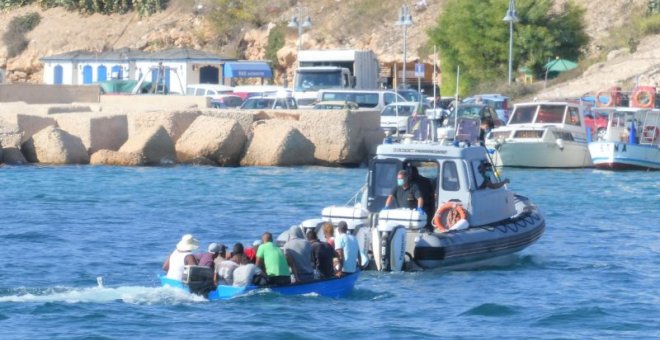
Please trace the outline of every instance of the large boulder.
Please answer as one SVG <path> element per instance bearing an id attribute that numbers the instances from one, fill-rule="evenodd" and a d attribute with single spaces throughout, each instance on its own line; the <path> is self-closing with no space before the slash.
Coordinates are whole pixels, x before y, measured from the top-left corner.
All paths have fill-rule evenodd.
<path id="1" fill-rule="evenodd" d="M 14 165 L 22 165 L 28 163 L 20 149 L 16 147 L 11 147 L 7 148 L 2 148 L 2 160 L 5 164 Z"/>
<path id="2" fill-rule="evenodd" d="M 104 165 L 127 166 L 138 166 L 145 165 L 146 161 L 145 157 L 141 154 L 132 152 L 129 153 L 103 149 L 92 154 L 90 158 L 90 164 L 97 165 Z"/>
<path id="3" fill-rule="evenodd" d="M 85 147 L 80 138 L 70 134 L 67 132 L 56 127 L 48 126 L 34 135 L 26 142 L 22 145 L 22 150 L 27 160 L 31 162 L 37 162 L 47 164 L 84 164 L 89 163 L 89 156 Z"/>
<path id="4" fill-rule="evenodd" d="M 376 113 L 369 112 L 342 110 L 327 110 L 320 114 L 317 110 L 311 111 L 300 111 L 300 130 L 315 146 L 315 157 L 318 164 L 327 165 L 352 165 L 359 164 L 366 160 L 367 154 L 367 149 L 364 144 L 364 132 L 373 129 L 380 129 L 380 123 L 379 116 L 376 124 Z"/>
<path id="5" fill-rule="evenodd" d="M 231 166 L 238 165 L 247 138 L 243 129 L 236 120 L 230 119 L 217 118 L 208 116 L 199 116 L 189 127 L 175 144 L 177 160 L 181 163 L 209 164 L 208 160 L 218 165 L 225 166 Z"/>
<path id="6" fill-rule="evenodd" d="M 279 166 L 302 165 L 310 165 L 314 164 L 314 146 L 295 126 L 297 121 L 285 121 L 269 120 L 265 121 L 256 122 L 253 131 L 253 135 L 249 143 L 246 154 L 241 161 L 241 165 L 248 166 Z"/>
<path id="7" fill-rule="evenodd" d="M 164 127 L 160 126 L 140 130 L 136 135 L 131 136 L 119 150 L 120 152 L 129 153 L 135 153 L 142 154 L 148 165 L 172 164 L 176 161 L 175 145 Z"/>
<path id="8" fill-rule="evenodd" d="M 126 115 L 98 114 L 87 113 L 83 114 L 61 114 L 55 115 L 55 119 L 59 127 L 68 132 L 79 136 L 91 155 L 100 149 L 117 150 L 125 143 L 128 138 L 128 124 Z"/>
<path id="9" fill-rule="evenodd" d="M 23 132 L 17 124 L 11 123 L 0 119 L 0 147 L 5 148 L 12 147 L 19 148 L 22 142 Z"/>
<path id="10" fill-rule="evenodd" d="M 201 111 L 196 109 L 190 110 L 168 111 L 138 112 L 140 113 L 131 113 L 127 115 L 128 123 L 128 132 L 129 138 L 136 134 L 140 134 L 142 130 L 151 129 L 155 127 L 162 126 L 168 134 L 173 142 L 176 143 L 180 137 L 198 116 L 201 115 Z"/>
<path id="11" fill-rule="evenodd" d="M 7 123 L 15 125 L 19 128 L 22 133 L 22 138 L 20 143 L 23 143 L 30 139 L 33 135 L 48 126 L 57 126 L 57 122 L 52 117 L 44 116 L 45 115 L 14 113 L 1 113 L 0 119 Z"/>

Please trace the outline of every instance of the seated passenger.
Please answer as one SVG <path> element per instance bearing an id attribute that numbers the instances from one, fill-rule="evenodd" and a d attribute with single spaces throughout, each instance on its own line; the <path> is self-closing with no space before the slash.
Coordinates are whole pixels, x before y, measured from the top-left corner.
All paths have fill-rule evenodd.
<path id="1" fill-rule="evenodd" d="M 198 264 L 196 259 L 192 253 L 192 251 L 198 248 L 199 241 L 190 234 L 187 234 L 182 236 L 181 240 L 177 243 L 176 248 L 166 260 L 163 264 L 163 270 L 167 272 L 166 277 L 173 280 L 182 281 L 185 265 L 196 265 Z"/>
<path id="2" fill-rule="evenodd" d="M 238 265 L 237 263 L 231 260 L 223 260 L 216 268 L 216 275 L 214 275 L 214 284 L 219 285 L 219 284 L 226 285 L 233 285 L 234 277 L 234 272 Z"/>
<path id="3" fill-rule="evenodd" d="M 256 240 L 252 243 L 252 247 L 246 248 L 244 252 L 249 261 L 249 262 L 254 263 L 256 262 L 256 253 L 258 248 L 261 244 L 261 240 Z"/>
<path id="4" fill-rule="evenodd" d="M 195 256 L 198 260 L 198 265 L 201 266 L 209 267 L 214 270 L 215 266 L 214 260 L 222 253 L 223 255 L 227 248 L 221 243 L 219 244 L 214 242 L 214 243 L 209 244 L 208 248 L 208 252 L 199 255 L 199 257 Z"/>
<path id="5" fill-rule="evenodd" d="M 357 271 L 358 259 L 360 257 L 359 252 L 360 252 L 357 240 L 352 234 L 348 234 L 348 227 L 346 221 L 340 221 L 338 224 L 338 229 L 339 235 L 336 240 L 335 250 L 336 250 L 339 256 L 339 267 L 336 276 L 341 277 L 353 273 Z"/>
<path id="6" fill-rule="evenodd" d="M 487 163 L 483 162 L 478 166 L 478 170 L 484 180 L 481 184 L 477 189 L 480 190 L 488 188 L 493 189 L 498 189 L 509 183 L 509 179 L 505 179 L 504 181 L 494 183 L 491 179 L 492 173 L 492 166 Z"/>
<path id="7" fill-rule="evenodd" d="M 312 256 L 312 248 L 309 242 L 304 239 L 303 231 L 300 226 L 294 225 L 289 229 L 288 240 L 284 245 L 284 251 L 287 262 L 293 273 L 296 282 L 304 282 L 314 280 L 314 271 L 311 260 Z"/>
<path id="8" fill-rule="evenodd" d="M 322 242 L 318 239 L 316 231 L 310 230 L 306 235 L 308 240 L 311 244 L 312 250 L 312 262 L 319 275 L 319 279 L 329 279 L 334 277 L 334 271 L 333 260 L 335 253 L 334 249 L 326 242 Z"/>
<path id="9" fill-rule="evenodd" d="M 269 231 L 262 235 L 262 245 L 258 248 L 256 256 L 256 264 L 267 276 L 269 284 L 283 285 L 284 284 L 290 284 L 291 282 L 290 272 L 287 261 L 281 249 L 272 242 L 272 235 Z"/>
<path id="10" fill-rule="evenodd" d="M 231 261 L 239 265 L 233 270 L 232 285 L 235 286 L 246 286 L 252 283 L 254 277 L 257 272 L 257 267 L 252 263 L 249 260 L 245 255 L 242 243 L 236 243 L 233 248 Z"/>

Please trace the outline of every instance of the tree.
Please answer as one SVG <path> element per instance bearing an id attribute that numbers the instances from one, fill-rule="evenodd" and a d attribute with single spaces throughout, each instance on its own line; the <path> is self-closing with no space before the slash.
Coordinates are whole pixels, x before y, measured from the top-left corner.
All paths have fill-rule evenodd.
<path id="1" fill-rule="evenodd" d="M 477 84 L 506 78 L 508 70 L 509 36 L 509 25 L 502 20 L 508 8 L 508 0 L 449 0 L 442 14 L 438 17 L 437 26 L 428 32 L 431 42 L 439 46 L 443 70 L 442 93 L 454 93 L 456 84 L 456 67 L 461 66 L 460 93 L 469 93 Z M 577 60 L 583 53 L 583 48 L 589 41 L 584 29 L 583 18 L 584 10 L 569 2 L 564 5 L 561 11 L 554 11 L 551 0 L 518 0 L 515 5 L 520 21 L 514 24 L 513 70 L 523 65 L 539 74 L 543 74 L 543 65 L 550 59 L 557 57 L 573 60 Z"/>

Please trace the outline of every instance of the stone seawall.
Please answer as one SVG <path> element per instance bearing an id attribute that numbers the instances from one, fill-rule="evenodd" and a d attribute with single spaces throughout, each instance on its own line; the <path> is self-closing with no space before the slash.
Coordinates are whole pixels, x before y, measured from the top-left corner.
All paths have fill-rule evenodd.
<path id="1" fill-rule="evenodd" d="M 13 164 L 38 163 L 57 164 L 152 165 L 180 163 L 225 166 L 278 166 L 301 165 L 351 166 L 365 162 L 375 153 L 375 149 L 383 140 L 379 113 L 374 111 L 314 110 L 281 110 L 263 111 L 210 109 L 205 107 L 205 102 L 193 97 L 194 102 L 186 101 L 184 96 L 162 101 L 154 97 L 124 96 L 100 101 L 98 105 L 64 104 L 50 105 L 31 105 L 23 103 L 3 103 L 0 112 L 0 163 Z M 130 97 L 135 101 L 131 106 Z M 149 100 L 157 104 L 149 105 Z"/>

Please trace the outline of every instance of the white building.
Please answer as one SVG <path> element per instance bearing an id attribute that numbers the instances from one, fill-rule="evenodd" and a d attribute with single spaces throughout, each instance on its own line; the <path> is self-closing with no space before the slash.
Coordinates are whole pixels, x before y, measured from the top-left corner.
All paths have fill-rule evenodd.
<path id="1" fill-rule="evenodd" d="M 209 52 L 190 49 L 172 49 L 155 52 L 146 52 L 124 48 L 118 50 L 102 52 L 74 51 L 40 58 L 44 64 L 43 83 L 52 84 L 84 85 L 98 83 L 113 79 L 126 80 L 131 79 L 138 80 L 144 76 L 146 81 L 162 84 L 173 93 L 184 93 L 188 84 L 231 84 L 231 78 L 250 78 L 255 77 L 272 78 L 272 71 L 267 62 L 245 62 L 223 57 Z"/>

